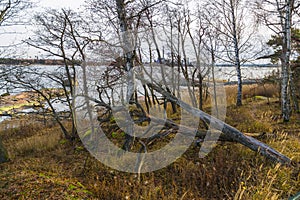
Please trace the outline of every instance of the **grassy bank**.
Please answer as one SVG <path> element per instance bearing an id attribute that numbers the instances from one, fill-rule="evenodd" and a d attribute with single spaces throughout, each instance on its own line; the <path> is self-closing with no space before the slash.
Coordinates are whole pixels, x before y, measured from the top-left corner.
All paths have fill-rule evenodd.
<path id="1" fill-rule="evenodd" d="M 299 166 L 287 167 L 275 164 L 239 144 L 228 142 L 219 143 L 205 158 L 200 159 L 198 155 L 200 147 L 192 145 L 185 154 L 174 163 L 163 169 L 153 172 L 139 175 L 119 172 L 105 166 L 91 156 L 78 141 L 71 144 L 62 138 L 59 127 L 52 123 L 44 124 L 33 119 L 24 119 L 24 124 L 19 121 L 18 127 L 2 123 L 0 135 L 10 154 L 11 162 L 0 165 L 0 199 L 125 199 L 196 199 L 286 199 L 290 196 L 300 191 L 300 183 Z M 244 132 L 251 133 L 266 133 L 259 139 L 293 159 L 296 163 L 300 163 L 300 115 L 295 113 L 289 123 L 282 123 L 280 117 L 280 106 L 278 102 L 277 89 L 273 86 L 267 89 L 251 86 L 244 88 L 244 107 L 235 107 L 235 88 L 230 86 L 226 89 L 228 102 L 226 122 Z M 274 88 L 274 92 L 270 92 Z"/>

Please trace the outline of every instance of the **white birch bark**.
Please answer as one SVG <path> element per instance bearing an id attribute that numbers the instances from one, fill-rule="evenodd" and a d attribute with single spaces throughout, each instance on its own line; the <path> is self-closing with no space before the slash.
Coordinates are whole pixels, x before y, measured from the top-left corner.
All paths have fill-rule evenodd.
<path id="1" fill-rule="evenodd" d="M 235 1 L 237 0 L 230 0 L 230 5 L 232 21 L 232 27 L 233 35 L 232 33 L 234 46 L 235 56 L 235 65 L 237 73 L 238 87 L 236 104 L 237 106 L 241 106 L 242 104 L 242 84 L 241 67 L 240 60 L 239 45 L 236 20 L 235 12 L 236 6 L 236 5 L 234 4 L 239 3 Z"/>
<path id="2" fill-rule="evenodd" d="M 278 13 L 282 12 L 281 8 L 282 9 L 284 9 L 285 15 L 282 21 L 283 35 L 283 43 L 281 60 L 282 62 L 282 76 L 281 91 L 281 95 L 282 113 L 283 121 L 289 121 L 290 117 L 290 104 L 289 83 L 290 65 L 291 43 L 291 17 L 292 19 L 291 11 L 293 0 L 285 0 L 285 4 L 283 7 L 279 4 L 277 4 L 278 6 Z"/>
<path id="3" fill-rule="evenodd" d="M 127 105 L 131 102 L 133 94 L 134 94 L 135 86 L 135 76 L 133 68 L 133 61 L 134 55 L 133 50 L 134 52 L 132 41 L 133 37 L 130 37 L 130 31 L 128 27 L 128 23 L 126 15 L 126 9 L 125 0 L 116 0 L 117 11 L 118 15 L 121 37 L 123 45 L 122 45 L 125 57 L 125 66 L 127 73 L 127 82 L 126 101 Z M 133 128 L 132 120 L 130 119 L 126 119 L 127 123 L 125 141 L 126 139 L 124 146 L 125 150 L 129 150 L 130 147 L 132 142 Z"/>

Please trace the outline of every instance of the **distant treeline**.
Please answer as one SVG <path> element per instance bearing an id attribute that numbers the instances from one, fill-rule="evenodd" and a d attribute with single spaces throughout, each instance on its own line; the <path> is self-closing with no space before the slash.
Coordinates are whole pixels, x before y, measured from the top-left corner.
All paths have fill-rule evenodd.
<path id="1" fill-rule="evenodd" d="M 4 58 L 0 58 L 0 64 L 13 65 L 29 65 L 34 64 L 51 65 L 64 65 L 64 60 L 60 59 L 20 59 Z M 74 61 L 75 65 L 79 65 L 80 63 L 80 61 Z M 71 62 L 70 63 L 71 65 Z"/>

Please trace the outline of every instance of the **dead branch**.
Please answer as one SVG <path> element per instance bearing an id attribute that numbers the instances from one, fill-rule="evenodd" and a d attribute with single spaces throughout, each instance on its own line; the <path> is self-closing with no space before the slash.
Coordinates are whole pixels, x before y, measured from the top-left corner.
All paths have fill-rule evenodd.
<path id="1" fill-rule="evenodd" d="M 180 107 L 193 115 L 198 117 L 202 120 L 209 124 L 210 124 L 214 127 L 222 127 L 222 132 L 227 136 L 233 140 L 243 145 L 273 161 L 288 165 L 291 165 L 291 159 L 280 153 L 274 149 L 270 147 L 264 143 L 259 141 L 252 137 L 246 135 L 241 132 L 235 128 L 216 118 L 198 109 L 193 107 L 186 103 L 182 101 L 173 95 L 169 93 L 162 88 L 152 83 L 148 83 L 148 86 L 152 88 L 163 95 L 168 99 L 173 102 L 177 103 Z"/>

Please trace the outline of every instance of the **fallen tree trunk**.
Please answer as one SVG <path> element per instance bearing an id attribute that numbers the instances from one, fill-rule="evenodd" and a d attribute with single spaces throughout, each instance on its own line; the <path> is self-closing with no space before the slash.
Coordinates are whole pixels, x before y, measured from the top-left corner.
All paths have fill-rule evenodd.
<path id="1" fill-rule="evenodd" d="M 194 136 L 200 139 L 204 139 L 207 135 L 208 130 L 193 130 L 192 128 L 186 126 L 180 125 L 173 121 L 169 119 L 166 120 L 158 118 L 152 116 L 148 116 L 150 120 L 160 125 L 164 125 L 169 128 L 174 129 L 177 131 L 181 130 L 180 131 L 180 133 L 184 135 L 189 135 Z M 218 141 L 231 142 L 236 142 L 233 139 L 225 135 L 226 134 L 221 134 L 218 140 Z M 218 134 L 220 133 L 215 132 Z M 214 132 L 211 133 L 214 134 Z M 194 132 L 196 131 L 196 133 Z"/>
<path id="2" fill-rule="evenodd" d="M 221 131 L 227 136 L 233 140 L 243 145 L 273 161 L 281 163 L 287 165 L 291 165 L 291 159 L 280 153 L 274 149 L 250 136 L 247 136 L 235 128 L 216 118 L 198 109 L 193 107 L 186 103 L 182 101 L 162 88 L 151 83 L 148 83 L 148 86 L 151 87 L 163 95 L 169 100 L 179 105 L 183 109 L 195 116 L 198 117 L 205 122 L 209 124 L 213 127 L 222 127 L 220 131 Z"/>
<path id="3" fill-rule="evenodd" d="M 198 138 L 200 139 L 204 139 L 207 135 L 208 130 L 203 129 L 201 130 L 197 130 L 195 135 L 195 130 L 189 127 L 177 124 L 177 123 L 169 119 L 166 120 L 158 118 L 151 116 L 147 116 L 150 118 L 146 120 L 149 121 L 151 121 L 150 120 L 158 124 L 168 126 L 166 127 L 172 128 L 177 130 L 181 130 L 182 134 L 194 135 Z M 243 133 L 247 136 L 255 138 L 264 138 L 264 137 L 269 135 L 269 133 L 261 132 L 263 133 Z M 227 142 L 235 142 L 237 141 L 233 139 L 222 133 L 219 138 L 218 141 Z M 211 134 L 219 134 L 219 132 L 210 130 Z"/>

